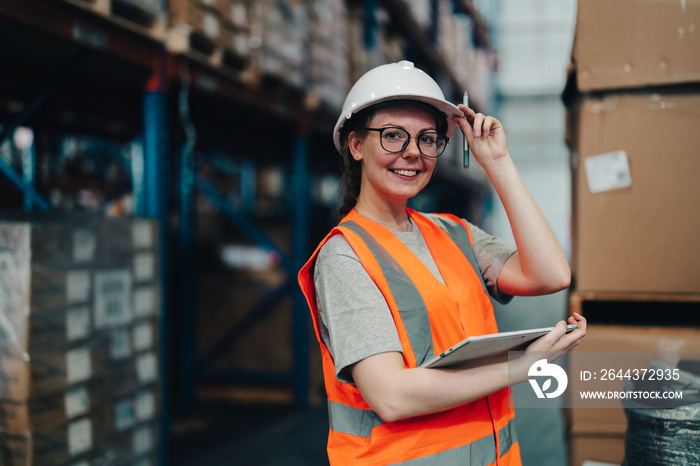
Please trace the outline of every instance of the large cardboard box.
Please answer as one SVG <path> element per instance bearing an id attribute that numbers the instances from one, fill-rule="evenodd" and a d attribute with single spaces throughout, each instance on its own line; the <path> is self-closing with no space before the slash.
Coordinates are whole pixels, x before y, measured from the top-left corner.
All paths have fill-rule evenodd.
<path id="1" fill-rule="evenodd" d="M 0 465 L 77 464 L 82 460 L 96 465 L 115 458 L 152 457 L 156 438 L 153 427 L 158 407 L 158 316 L 159 298 L 158 255 L 155 223 L 148 220 L 94 216 L 74 216 L 39 215 L 0 221 L 0 434 Z"/>
<path id="2" fill-rule="evenodd" d="M 700 0 L 579 0 L 578 13 L 573 54 L 579 90 L 585 91 L 695 82 L 700 81 L 700 42 L 698 38 L 700 23 Z"/>
<path id="3" fill-rule="evenodd" d="M 700 249 L 697 233 L 700 229 L 700 216 L 696 213 L 700 200 L 700 185 L 696 176 L 700 173 L 700 158 L 697 154 L 700 141 L 700 94 L 644 94 L 611 94 L 601 98 L 585 98 L 572 113 L 573 127 L 571 134 L 573 169 L 573 241 L 572 262 L 575 288 L 581 291 L 601 291 L 661 293 L 700 293 L 700 274 L 698 270 Z"/>
<path id="4" fill-rule="evenodd" d="M 624 458 L 625 446 L 624 437 L 618 436 L 589 436 L 575 435 L 569 437 L 568 442 L 570 462 L 570 466 L 585 466 L 620 465 Z"/>
<path id="5" fill-rule="evenodd" d="M 600 361 L 609 365 L 601 368 L 611 369 L 616 368 L 614 363 L 621 360 L 630 365 L 635 359 L 635 353 L 646 356 L 648 352 L 658 352 L 658 358 L 672 365 L 677 365 L 681 352 L 700 352 L 700 329 L 626 326 L 612 325 L 588 325 L 586 336 L 576 348 L 568 354 L 567 361 L 569 374 L 578 374 L 585 362 L 591 359 L 585 352 L 607 352 L 606 361 Z M 564 410 L 569 432 L 575 435 L 604 435 L 623 436 L 627 428 L 627 420 L 621 404 L 619 408 L 581 408 L 575 407 Z M 597 388 L 594 381 L 584 382 L 577 377 L 570 377 L 567 392 L 572 395 L 582 390 L 610 389 L 616 383 L 615 390 L 623 390 L 623 380 L 619 380 L 614 383 L 606 382 Z M 575 399 L 570 404 L 576 406 Z"/>

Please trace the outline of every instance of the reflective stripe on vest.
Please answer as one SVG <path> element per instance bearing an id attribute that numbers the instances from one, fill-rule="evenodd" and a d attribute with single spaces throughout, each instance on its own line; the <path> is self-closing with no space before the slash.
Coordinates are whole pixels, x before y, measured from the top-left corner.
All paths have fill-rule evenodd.
<path id="1" fill-rule="evenodd" d="M 469 459 L 469 464 L 474 466 L 491 464 L 496 461 L 493 434 L 463 446 L 441 452 L 425 457 L 402 462 L 397 464 L 415 465 L 454 464 L 454 460 L 458 459 L 462 461 Z M 343 404 L 330 401 L 328 403 L 331 428 L 335 431 L 369 439 L 373 428 L 384 423 L 374 411 L 357 409 Z M 505 455 L 517 441 L 515 426 L 515 421 L 513 417 L 499 432 L 499 443 L 501 456 Z"/>
<path id="2" fill-rule="evenodd" d="M 493 447 L 495 441 L 492 435 L 482 438 L 463 446 L 440 452 L 435 454 L 398 463 L 393 465 L 420 466 L 448 465 L 457 464 L 466 464 L 473 466 L 489 465 L 495 463 L 497 460 L 495 451 Z M 517 441 L 515 426 L 515 419 L 513 418 L 499 431 L 500 447 L 500 453 L 503 457 Z"/>
<path id="3" fill-rule="evenodd" d="M 372 429 L 377 426 L 383 424 L 382 419 L 372 410 L 359 409 L 329 400 L 328 403 L 330 427 L 334 431 L 344 433 L 358 437 L 370 438 Z"/>
<path id="4" fill-rule="evenodd" d="M 418 366 L 435 356 L 433 347 L 431 329 L 427 310 L 421 294 L 405 272 L 383 246 L 363 228 L 353 221 L 347 221 L 340 224 L 357 234 L 365 243 L 375 257 L 383 272 L 401 315 L 402 320 L 410 341 Z M 414 312 L 404 312 L 405 309 L 413 309 Z M 415 312 L 417 307 L 422 312 Z"/>

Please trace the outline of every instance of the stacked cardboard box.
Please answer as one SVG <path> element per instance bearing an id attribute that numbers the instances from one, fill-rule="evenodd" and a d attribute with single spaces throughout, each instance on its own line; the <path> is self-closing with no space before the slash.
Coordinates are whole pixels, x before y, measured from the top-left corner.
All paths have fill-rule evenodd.
<path id="1" fill-rule="evenodd" d="M 169 29 L 167 45 L 169 50 L 176 53 L 187 53 L 194 58 L 199 58 L 216 67 L 224 67 L 238 71 L 245 70 L 250 60 L 251 50 L 250 42 L 251 34 L 249 17 L 251 5 L 250 0 L 170 0 L 169 5 Z"/>
<path id="2" fill-rule="evenodd" d="M 470 103 L 482 109 L 490 109 L 491 101 L 491 71 L 493 67 L 493 55 L 485 49 L 476 47 L 474 41 L 474 19 L 469 15 L 454 11 L 453 2 L 449 0 L 441 0 L 438 4 L 437 14 L 438 28 L 438 47 L 442 56 L 445 57 L 445 62 L 460 87 L 457 91 L 460 95 L 466 89 L 469 93 Z"/>
<path id="3" fill-rule="evenodd" d="M 251 34 L 260 45 L 254 53 L 255 67 L 262 78 L 269 81 L 278 82 L 295 89 L 304 89 L 306 84 L 306 49 L 305 44 L 308 36 L 307 3 L 300 0 L 296 0 L 283 2 L 278 0 L 262 0 L 251 4 L 250 20 L 251 24 Z"/>
<path id="4" fill-rule="evenodd" d="M 689 322 L 677 313 L 700 302 L 700 283 L 697 279 L 697 260 L 700 248 L 693 233 L 700 225 L 689 210 L 700 198 L 700 188 L 693 177 L 700 169 L 695 147 L 700 143 L 700 92 L 697 85 L 700 81 L 700 42 L 691 39 L 700 17 L 700 1 L 679 2 L 651 0 L 627 0 L 611 4 L 602 0 L 579 1 L 571 80 L 577 84 L 569 110 L 568 138 L 572 153 L 573 220 L 572 265 L 574 284 L 569 307 L 589 318 L 588 337 L 579 348 L 592 351 L 664 351 L 663 345 L 671 341 L 698 342 L 700 330 L 677 328 L 679 322 Z M 627 422 L 621 409 L 571 409 L 569 420 L 571 465 L 580 465 L 586 459 L 619 464 L 624 456 L 624 439 Z M 591 442 L 607 445 L 603 450 L 586 448 Z M 643 308 L 649 310 L 651 300 L 656 308 L 649 312 L 638 312 Z M 624 309 L 638 309 L 633 314 Z"/>
<path id="5" fill-rule="evenodd" d="M 250 59 L 251 52 L 250 43 L 250 23 L 249 19 L 250 7 L 250 1 L 246 0 L 225 0 L 221 8 L 222 26 L 221 43 L 226 50 L 232 53 L 234 57 L 238 57 L 240 61 L 240 67 L 245 66 Z"/>
<path id="6" fill-rule="evenodd" d="M 387 63 L 397 62 L 406 58 L 405 53 L 407 40 L 392 24 L 392 19 L 385 8 L 378 6 L 373 13 L 377 26 L 371 34 L 372 41 L 375 45 L 372 49 L 368 49 L 366 39 L 367 35 L 366 24 L 367 12 L 358 4 L 350 4 L 348 18 L 348 39 L 350 83 L 354 84 L 365 72 L 374 67 Z"/>
<path id="7" fill-rule="evenodd" d="M 3 463 L 8 465 L 61 464 L 82 461 L 90 463 L 116 457 L 118 464 L 129 464 L 133 461 L 150 462 L 155 456 L 158 401 L 157 338 L 158 281 L 155 226 L 151 221 L 79 216 L 71 218 L 56 217 L 0 222 L 0 334 L 0 447 Z"/>
<path id="8" fill-rule="evenodd" d="M 173 0 L 169 2 L 169 20 L 171 25 L 187 29 L 196 34 L 208 39 L 213 43 L 218 43 L 221 39 L 221 9 L 224 5 L 222 0 Z"/>
<path id="9" fill-rule="evenodd" d="M 346 94 L 349 89 L 348 44 L 347 31 L 347 17 L 348 13 L 344 0 L 311 0 L 309 4 L 309 38 L 308 42 L 309 90 L 311 98 L 316 99 L 333 110 L 339 110 L 342 106 Z"/>
<path id="10" fill-rule="evenodd" d="M 574 376 L 569 379 L 570 408 L 566 412 L 569 429 L 569 447 L 572 466 L 581 466 L 586 461 L 596 461 L 611 464 L 621 464 L 624 456 L 625 435 L 627 428 L 627 419 L 621 406 L 600 402 L 594 407 L 590 407 L 591 403 L 577 398 L 579 391 L 595 391 L 624 390 L 624 379 L 601 381 L 601 369 L 623 368 L 645 369 L 648 358 L 652 356 L 673 366 L 677 365 L 682 353 L 700 351 L 700 329 L 664 327 L 613 325 L 595 325 L 590 328 L 584 340 L 568 357 L 568 372 Z M 583 380 L 577 376 L 584 369 L 597 370 L 596 379 Z M 628 365 L 644 362 L 637 367 Z M 589 448 L 598 444 L 601 448 Z"/>

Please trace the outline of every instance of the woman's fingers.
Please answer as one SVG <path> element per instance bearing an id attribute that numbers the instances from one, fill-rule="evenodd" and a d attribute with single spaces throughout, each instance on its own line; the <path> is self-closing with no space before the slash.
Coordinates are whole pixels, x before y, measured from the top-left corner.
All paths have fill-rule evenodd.
<path id="1" fill-rule="evenodd" d="M 473 124 L 472 125 L 474 133 L 474 138 L 478 138 L 485 134 L 489 134 L 484 132 L 484 127 L 485 115 L 481 113 L 477 113 L 474 118 Z"/>
<path id="2" fill-rule="evenodd" d="M 454 118 L 461 126 L 466 119 L 466 124 L 472 129 L 474 138 L 487 137 L 490 133 L 497 125 L 497 120 L 491 116 L 487 116 L 481 113 L 476 113 L 471 109 L 461 104 L 458 106 L 463 112 L 465 117 L 459 121 L 460 119 Z"/>

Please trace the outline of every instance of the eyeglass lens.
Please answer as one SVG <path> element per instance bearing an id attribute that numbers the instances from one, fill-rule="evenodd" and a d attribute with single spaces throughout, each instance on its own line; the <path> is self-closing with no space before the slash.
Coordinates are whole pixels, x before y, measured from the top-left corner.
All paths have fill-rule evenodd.
<path id="1" fill-rule="evenodd" d="M 400 128 L 384 128 L 381 134 L 381 144 L 384 149 L 389 152 L 399 152 L 405 150 L 410 141 L 410 134 L 406 131 Z M 436 157 L 442 154 L 445 148 L 446 144 L 445 138 L 434 132 L 426 132 L 417 136 L 417 140 L 419 149 L 422 154 L 429 157 Z"/>

